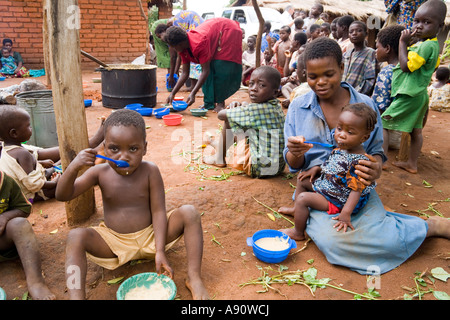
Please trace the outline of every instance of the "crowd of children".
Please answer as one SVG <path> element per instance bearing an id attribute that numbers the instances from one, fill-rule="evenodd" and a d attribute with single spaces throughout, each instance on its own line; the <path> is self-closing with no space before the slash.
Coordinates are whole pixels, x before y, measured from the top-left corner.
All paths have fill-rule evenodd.
<path id="1" fill-rule="evenodd" d="M 353 216 L 371 201 L 378 214 L 386 214 L 369 194 L 373 192 L 388 150 L 389 133 L 393 130 L 408 132 L 412 138 L 408 161 L 391 163 L 411 173 L 418 172 L 417 162 L 423 142 L 422 130 L 425 124 L 428 108 L 448 113 L 450 100 L 449 67 L 439 67 L 439 45 L 436 36 L 443 25 L 446 13 L 445 3 L 440 0 L 429 0 L 417 9 L 411 30 L 398 25 L 385 27 L 378 32 L 375 50 L 367 45 L 368 30 L 365 23 L 347 15 L 330 21 L 322 5 L 315 4 L 307 17 L 303 12 L 292 10 L 291 21 L 272 34 L 270 23 L 265 25 L 264 44 L 261 67 L 256 68 L 255 35 L 249 35 L 242 57 L 242 84 L 248 87 L 250 103 L 233 103 L 218 112 L 218 118 L 224 125 L 218 139 L 207 140 L 215 152 L 202 158 L 205 163 L 221 167 L 229 165 L 244 171 L 251 178 L 266 178 L 281 174 L 287 165 L 291 171 L 299 171 L 294 206 L 280 208 L 281 213 L 294 215 L 296 227 L 282 230 L 295 240 L 304 240 L 306 221 L 315 210 L 325 211 L 334 216 L 336 230 L 366 232 L 363 226 L 372 223 Z M 80 152 L 62 174 L 55 173 L 54 166 L 59 160 L 59 148 L 43 149 L 23 145 L 31 136 L 30 115 L 23 109 L 13 106 L 1 106 L 0 112 L 0 261 L 20 256 L 30 292 L 34 299 L 55 299 L 42 278 L 39 252 L 34 234 L 26 219 L 34 201 L 55 198 L 60 201 L 72 200 L 93 186 L 100 186 L 104 205 L 104 221 L 99 226 L 73 229 L 69 233 L 66 246 L 66 267 L 76 265 L 81 271 L 81 287 L 69 289 L 70 299 L 84 299 L 87 258 L 108 269 L 114 269 L 134 259 L 154 259 L 157 271 L 174 276 L 165 252 L 184 235 L 188 263 L 186 283 L 194 299 L 208 299 L 209 295 L 201 277 L 203 245 L 200 215 L 194 206 L 188 204 L 166 213 L 163 182 L 158 165 L 142 160 L 148 148 L 143 118 L 137 112 L 125 109 L 116 111 L 107 118 L 89 142 L 89 148 Z M 449 236 L 448 228 L 436 227 L 441 221 L 407 221 L 396 215 L 401 224 L 420 224 L 423 232 L 413 236 L 397 229 L 384 220 L 376 228 L 385 225 L 385 232 L 406 242 L 421 243 L 426 236 Z M 6 46 L 2 51 L 2 73 L 14 75 L 20 68 Z M 312 222 L 307 232 L 329 259 L 319 222 Z M 127 159 L 128 167 L 119 167 L 110 162 L 96 165 L 97 147 L 102 144 L 105 154 L 113 159 Z M 346 254 L 333 254 L 337 264 L 348 265 L 347 259 L 356 250 L 364 250 L 365 242 L 361 241 L 356 248 L 346 248 Z M 389 246 L 383 241 L 376 241 L 375 236 L 367 240 L 368 245 Z M 236 145 L 233 163 L 226 156 L 231 145 Z M 331 148 L 318 150 L 313 147 L 318 143 L 328 143 Z M 385 251 L 401 249 L 391 244 Z M 90 167 L 83 174 L 78 174 L 83 167 Z M 410 256 L 410 252 L 401 257 L 402 262 Z M 429 86 L 433 73 L 436 81 Z M 289 108 L 286 117 L 282 107 Z M 286 98 L 280 104 L 278 96 Z M 378 73 L 380 63 L 385 63 Z"/>

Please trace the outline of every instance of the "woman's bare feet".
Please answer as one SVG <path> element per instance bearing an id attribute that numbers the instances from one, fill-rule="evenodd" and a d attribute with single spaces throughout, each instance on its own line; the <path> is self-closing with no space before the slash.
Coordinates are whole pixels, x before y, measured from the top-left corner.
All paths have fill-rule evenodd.
<path id="1" fill-rule="evenodd" d="M 225 108 L 225 103 L 223 102 L 219 102 L 221 103 L 216 103 L 213 112 L 219 113 L 221 110 Z"/>
<path id="2" fill-rule="evenodd" d="M 432 237 L 434 236 L 439 237 L 443 237 L 449 239 L 450 239 L 450 220 L 446 218 L 436 216 L 432 216 L 426 220 L 428 225 L 428 228 L 427 237 Z"/>
<path id="3" fill-rule="evenodd" d="M 407 162 L 398 161 L 396 162 L 392 162 L 392 166 L 393 165 L 410 173 L 415 174 L 418 172 L 417 167 L 415 167 L 411 165 Z"/>
<path id="4" fill-rule="evenodd" d="M 287 215 L 294 216 L 294 207 L 281 207 L 278 209 L 278 213 L 284 214 Z"/>
<path id="5" fill-rule="evenodd" d="M 208 300 L 211 298 L 210 297 L 201 279 L 196 280 L 192 280 L 186 279 L 185 283 L 187 288 L 191 291 L 192 296 L 194 300 Z"/>
<path id="6" fill-rule="evenodd" d="M 283 229 L 279 230 L 287 235 L 292 239 L 296 241 L 300 241 L 305 239 L 306 238 L 304 232 L 299 232 L 294 228 L 290 228 L 286 229 Z"/>

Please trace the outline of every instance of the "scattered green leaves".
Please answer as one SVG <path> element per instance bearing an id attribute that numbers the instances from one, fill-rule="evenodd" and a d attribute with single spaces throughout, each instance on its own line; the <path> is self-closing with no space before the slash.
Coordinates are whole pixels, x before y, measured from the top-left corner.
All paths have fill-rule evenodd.
<path id="1" fill-rule="evenodd" d="M 211 241 L 219 246 L 223 248 L 222 244 L 217 240 L 213 234 L 211 234 L 212 238 Z"/>
<path id="2" fill-rule="evenodd" d="M 425 185 L 423 186 L 427 188 L 431 188 L 434 186 L 432 185 L 426 181 L 424 180 L 423 179 L 422 184 Z"/>
<path id="3" fill-rule="evenodd" d="M 447 280 L 450 276 L 450 274 L 446 272 L 443 268 L 439 267 L 438 267 L 431 269 L 431 273 L 433 277 L 439 280 L 446 282 Z"/>
<path id="4" fill-rule="evenodd" d="M 341 287 L 330 284 L 331 279 L 327 278 L 317 279 L 317 269 L 313 267 L 308 268 L 307 270 L 287 271 L 287 266 L 280 266 L 278 272 L 274 274 L 269 274 L 267 270 L 273 270 L 270 266 L 265 268 L 258 266 L 257 267 L 261 272 L 260 277 L 241 284 L 238 286 L 242 287 L 250 285 L 260 285 L 264 288 L 255 292 L 260 293 L 269 292 L 269 290 L 273 290 L 286 298 L 288 297 L 272 285 L 275 284 L 284 284 L 291 286 L 295 284 L 299 284 L 307 287 L 313 296 L 317 288 L 323 288 L 330 287 L 351 294 L 360 298 L 364 298 L 372 300 L 375 300 L 375 293 L 365 294 L 360 294 L 341 288 Z"/>
<path id="5" fill-rule="evenodd" d="M 124 279 L 124 277 L 118 277 L 107 281 L 108 284 L 111 285 L 116 284 L 120 284 Z"/>
<path id="6" fill-rule="evenodd" d="M 450 296 L 446 292 L 433 290 L 435 289 L 430 287 L 430 285 L 434 286 L 435 281 L 434 278 L 438 279 L 442 281 L 446 282 L 450 276 L 444 269 L 440 267 L 436 267 L 431 270 L 431 276 L 427 274 L 427 270 L 421 272 L 416 272 L 416 276 L 413 278 L 415 286 L 416 287 L 412 288 L 406 286 L 402 286 L 403 289 L 408 291 L 408 294 L 405 293 L 403 297 L 405 301 L 406 300 L 410 300 L 417 299 L 422 300 L 423 296 L 426 294 L 432 293 L 435 298 L 439 300 L 450 300 Z"/>
<path id="7" fill-rule="evenodd" d="M 293 225 L 294 225 L 294 222 L 282 215 L 275 210 L 261 202 L 252 196 L 253 199 L 258 203 L 266 208 L 270 210 L 275 218 L 282 218 L 284 219 Z"/>

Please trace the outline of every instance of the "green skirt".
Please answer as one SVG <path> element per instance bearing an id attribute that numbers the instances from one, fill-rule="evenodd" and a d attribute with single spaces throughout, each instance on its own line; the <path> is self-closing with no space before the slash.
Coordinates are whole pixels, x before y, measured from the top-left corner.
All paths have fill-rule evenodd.
<path id="1" fill-rule="evenodd" d="M 242 65 L 234 62 L 221 60 L 214 60 L 210 62 L 210 72 L 208 77 L 202 87 L 202 89 L 204 96 L 204 108 L 210 110 L 214 109 L 216 103 L 224 102 L 228 98 L 234 94 L 240 87 L 242 75 Z"/>
<path id="2" fill-rule="evenodd" d="M 429 97 L 426 90 L 425 92 L 413 97 L 401 94 L 397 95 L 391 104 L 382 115 L 382 123 L 384 129 L 393 130 L 410 133 L 414 129 L 423 128 L 423 122 L 425 114 L 428 108 Z"/>

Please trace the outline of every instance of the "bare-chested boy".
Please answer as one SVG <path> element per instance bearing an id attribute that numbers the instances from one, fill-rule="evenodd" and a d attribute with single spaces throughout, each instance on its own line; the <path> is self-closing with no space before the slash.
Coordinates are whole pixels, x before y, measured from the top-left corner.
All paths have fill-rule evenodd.
<path id="1" fill-rule="evenodd" d="M 193 206 L 185 205 L 166 214 L 164 185 L 160 172 L 156 164 L 143 160 L 147 147 L 145 123 L 141 115 L 133 110 L 120 109 L 111 114 L 104 123 L 105 136 L 104 145 L 104 153 L 111 159 L 128 161 L 129 167 L 118 167 L 112 162 L 94 165 L 96 153 L 94 149 L 86 149 L 80 152 L 66 169 L 59 181 L 56 192 L 56 200 L 67 201 L 75 198 L 96 184 L 101 188 L 104 210 L 104 222 L 97 227 L 72 229 L 68 235 L 66 251 L 66 276 L 68 280 L 77 270 L 81 277 L 79 287 L 75 286 L 68 288 L 70 299 L 85 299 L 87 264 L 86 256 L 100 266 L 110 269 L 114 269 L 131 260 L 140 259 L 154 259 L 157 273 L 163 272 L 173 278 L 173 271 L 166 256 L 165 251 L 172 247 L 183 234 L 186 247 L 188 271 L 186 283 L 194 299 L 208 299 L 209 296 L 201 278 L 201 263 L 203 251 L 203 241 L 200 215 Z M 90 167 L 82 175 L 77 178 L 79 171 L 86 166 Z"/>
<path id="2" fill-rule="evenodd" d="M 290 35 L 291 33 L 291 28 L 288 26 L 283 26 L 280 30 L 279 32 L 280 38 L 275 44 L 273 48 L 273 50 L 275 54 L 277 62 L 277 69 L 280 73 L 283 78 L 284 75 L 284 71 L 285 61 L 286 59 L 285 52 L 289 50 L 291 45 Z"/>

